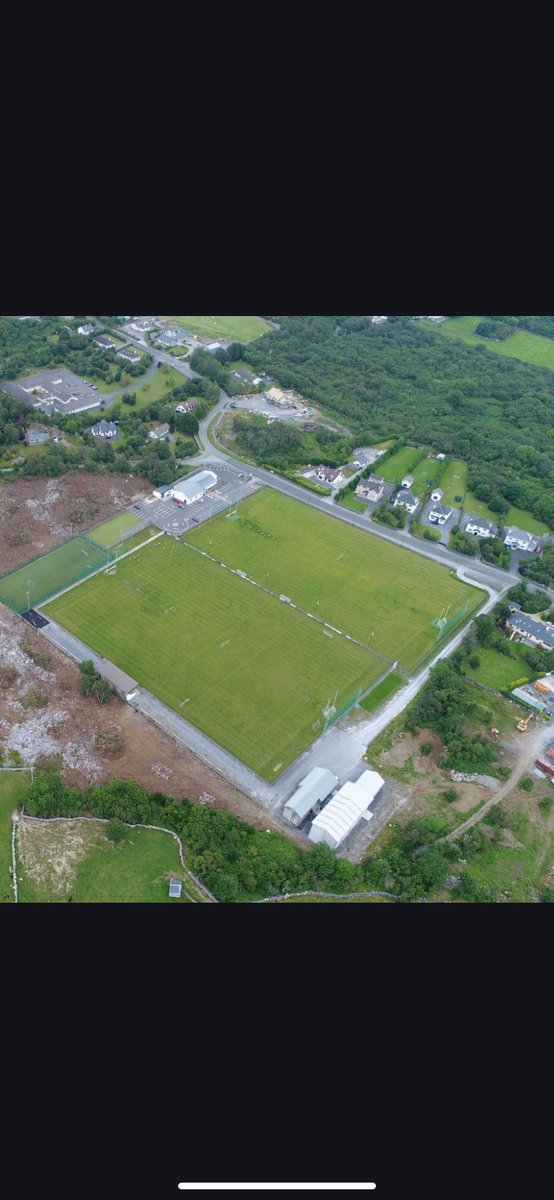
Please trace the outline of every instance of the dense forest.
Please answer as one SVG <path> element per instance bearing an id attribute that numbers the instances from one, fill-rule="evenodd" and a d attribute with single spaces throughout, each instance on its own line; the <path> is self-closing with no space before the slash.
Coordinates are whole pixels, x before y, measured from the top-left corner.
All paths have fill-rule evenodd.
<path id="1" fill-rule="evenodd" d="M 468 487 L 478 498 L 502 510 L 505 502 L 528 510 L 554 527 L 554 371 L 490 354 L 486 346 L 472 346 L 441 334 L 405 317 L 393 317 L 378 327 L 371 326 L 366 317 L 277 317 L 281 328 L 243 347 L 243 356 L 257 372 L 267 370 L 284 387 L 294 387 L 309 399 L 348 420 L 360 445 L 396 435 L 468 461 Z M 548 318 L 518 318 L 546 325 L 535 330 L 547 335 Z"/>

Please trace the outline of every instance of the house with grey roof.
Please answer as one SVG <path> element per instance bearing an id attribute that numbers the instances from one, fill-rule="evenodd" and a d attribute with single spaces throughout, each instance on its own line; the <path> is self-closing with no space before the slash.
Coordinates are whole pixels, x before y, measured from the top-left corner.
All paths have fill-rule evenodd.
<path id="1" fill-rule="evenodd" d="M 94 324 L 86 324 L 79 327 L 77 331 L 79 335 L 85 336 L 89 336 L 94 330 Z"/>
<path id="2" fill-rule="evenodd" d="M 170 427 L 168 423 L 163 423 L 149 431 L 148 437 L 154 440 L 162 440 L 169 437 L 170 431 Z"/>
<path id="3" fill-rule="evenodd" d="M 117 422 L 109 422 L 103 419 L 94 425 L 85 432 L 96 438 L 111 439 L 120 436 L 120 432 L 118 428 Z"/>
<path id="4" fill-rule="evenodd" d="M 515 527 L 507 528 L 504 540 L 504 544 L 509 547 L 515 549 L 532 552 L 536 549 L 538 543 L 531 533 L 519 529 Z"/>
<path id="5" fill-rule="evenodd" d="M 513 632 L 510 641 L 518 634 L 520 639 L 547 650 L 554 649 L 554 625 L 549 622 L 542 622 L 528 614 L 515 610 L 505 623 L 512 628 Z"/>
<path id="6" fill-rule="evenodd" d="M 328 769 L 320 767 L 315 767 L 308 774 L 287 802 L 282 814 L 297 827 L 312 813 L 316 813 L 320 811 L 322 801 L 326 799 L 338 784 L 338 777 Z"/>
<path id="7" fill-rule="evenodd" d="M 116 349 L 120 343 L 116 343 L 115 339 L 109 337 L 100 336 L 94 339 L 94 341 L 99 347 L 105 350 Z"/>
<path id="8" fill-rule="evenodd" d="M 139 363 L 141 359 L 141 355 L 137 351 L 130 347 L 125 347 L 117 352 L 117 356 L 127 360 L 134 364 Z"/>
<path id="9" fill-rule="evenodd" d="M 25 441 L 28 446 L 38 446 L 47 443 L 50 439 L 50 433 L 41 431 L 37 429 L 29 428 L 26 433 L 25 437 Z"/>
<path id="10" fill-rule="evenodd" d="M 467 520 L 464 527 L 464 532 L 482 538 L 491 538 L 496 536 L 496 526 L 486 519 L 479 516 L 470 516 Z"/>
<path id="11" fill-rule="evenodd" d="M 437 503 L 433 503 L 428 514 L 428 519 L 431 523 L 439 525 L 444 525 L 448 520 L 452 514 L 453 509 L 448 506 Z"/>
<path id="12" fill-rule="evenodd" d="M 413 513 L 417 508 L 419 504 L 419 499 L 412 494 L 411 491 L 404 489 L 400 489 L 394 499 L 394 507 L 404 507 L 408 512 Z"/>

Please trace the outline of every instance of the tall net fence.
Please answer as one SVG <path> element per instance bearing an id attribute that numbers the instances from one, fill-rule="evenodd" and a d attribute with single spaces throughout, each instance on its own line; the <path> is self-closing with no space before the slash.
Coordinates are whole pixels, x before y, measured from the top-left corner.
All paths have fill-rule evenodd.
<path id="1" fill-rule="evenodd" d="M 19 614 L 46 601 L 59 592 L 86 578 L 109 563 L 111 555 L 108 549 L 99 547 L 84 537 L 78 536 L 63 543 L 48 554 L 31 558 L 19 568 L 0 577 L 0 601 Z"/>

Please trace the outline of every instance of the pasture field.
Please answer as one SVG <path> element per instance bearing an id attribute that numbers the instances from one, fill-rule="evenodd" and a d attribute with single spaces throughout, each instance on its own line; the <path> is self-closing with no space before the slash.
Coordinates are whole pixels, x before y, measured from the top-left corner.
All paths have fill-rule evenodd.
<path id="1" fill-rule="evenodd" d="M 83 537 L 77 537 L 47 554 L 28 563 L 0 580 L 0 600 L 21 612 L 27 610 L 27 592 L 28 590 L 31 607 L 68 586 L 74 581 L 89 574 L 107 562 L 106 552 L 94 546 Z"/>
<path id="2" fill-rule="evenodd" d="M 554 370 L 554 340 L 520 329 L 503 341 L 496 342 L 479 336 L 474 333 L 477 326 L 484 318 L 476 316 L 463 316 L 449 319 L 437 328 L 444 335 L 460 338 L 468 344 L 483 346 L 495 353 Z"/>
<path id="3" fill-rule="evenodd" d="M 54 820 L 43 825 L 23 819 L 18 832 L 18 850 L 19 900 L 23 903 L 67 902 L 70 896 L 74 903 L 175 903 L 190 902 L 186 891 L 188 881 L 183 872 L 176 841 L 169 834 L 147 829 L 127 829 L 125 839 L 115 846 L 105 835 L 106 826 L 102 822 L 77 820 L 65 823 Z M 171 873 L 184 881 L 181 899 L 170 899 L 168 895 L 168 877 Z"/>
<path id="4" fill-rule="evenodd" d="M 110 547 L 122 539 L 124 533 L 136 526 L 140 524 L 142 518 L 138 513 L 132 512 L 124 511 L 109 519 L 93 529 L 87 531 L 87 536 L 92 540 L 102 547 Z"/>
<path id="5" fill-rule="evenodd" d="M 374 467 L 375 473 L 382 477 L 386 482 L 400 484 L 406 474 L 414 474 L 415 469 L 424 456 L 424 452 L 414 447 L 404 447 L 380 466 L 378 460 Z"/>
<path id="6" fill-rule="evenodd" d="M 284 593 L 297 604 L 373 648 L 411 671 L 433 647 L 439 633 L 433 622 L 450 605 L 449 618 L 467 603 L 466 615 L 482 603 L 485 593 L 458 580 L 448 569 L 371 534 L 349 526 L 267 487 L 241 502 L 234 513 L 220 515 L 182 538 L 233 568 L 240 570 L 278 595 Z"/>
<path id="7" fill-rule="evenodd" d="M 333 700 L 337 708 L 361 688 L 367 688 L 383 671 L 382 658 L 350 641 L 323 628 L 320 624 L 166 535 L 118 563 L 114 576 L 103 573 L 59 597 L 44 609 L 47 614 L 130 675 L 177 712 L 266 779 L 272 782 L 323 729 L 322 710 Z"/>
<path id="8" fill-rule="evenodd" d="M 0 902 L 13 902 L 13 892 L 11 886 L 10 868 L 12 861 L 11 843 L 12 831 L 12 813 L 17 810 L 27 791 L 31 780 L 31 773 L 26 771 L 19 771 L 15 772 L 0 770 Z"/>
<path id="9" fill-rule="evenodd" d="M 175 316 L 166 318 L 192 333 L 205 337 L 213 337 L 213 341 L 223 338 L 242 343 L 247 343 L 268 332 L 270 328 L 261 318 L 254 316 Z"/>

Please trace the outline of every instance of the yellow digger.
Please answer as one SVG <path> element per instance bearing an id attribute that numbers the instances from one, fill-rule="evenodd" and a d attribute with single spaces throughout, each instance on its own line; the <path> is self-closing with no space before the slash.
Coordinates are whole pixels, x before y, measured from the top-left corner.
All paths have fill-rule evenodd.
<path id="1" fill-rule="evenodd" d="M 520 719 L 517 724 L 517 730 L 520 732 L 525 732 L 532 717 L 534 713 L 530 713 L 526 719 Z"/>

